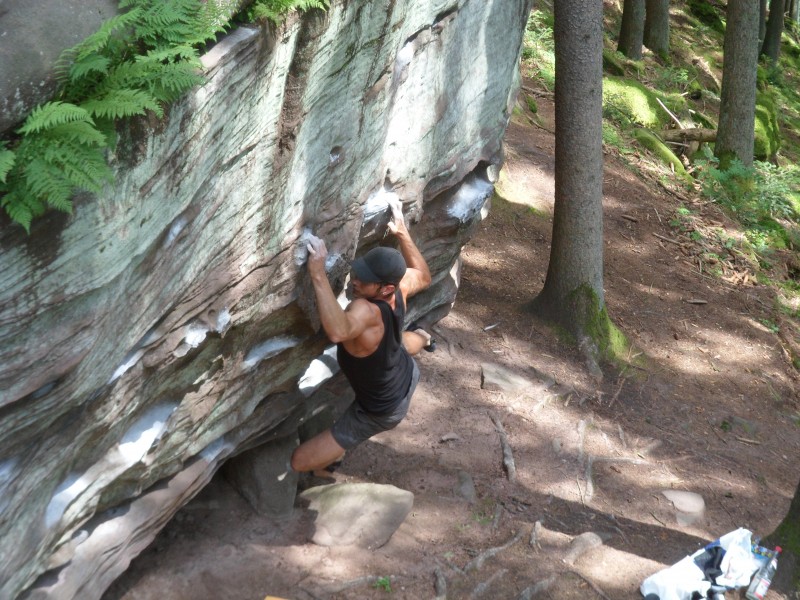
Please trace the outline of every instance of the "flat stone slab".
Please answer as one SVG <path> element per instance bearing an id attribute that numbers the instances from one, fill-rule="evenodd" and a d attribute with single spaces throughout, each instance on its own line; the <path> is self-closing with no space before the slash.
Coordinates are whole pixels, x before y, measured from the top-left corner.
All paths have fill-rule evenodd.
<path id="1" fill-rule="evenodd" d="M 687 491 L 668 489 L 670 490 L 663 490 L 662 494 L 673 503 L 678 523 L 682 526 L 688 526 L 693 524 L 704 516 L 705 504 L 703 497 L 699 494 Z"/>
<path id="2" fill-rule="evenodd" d="M 309 509 L 317 512 L 313 542 L 322 546 L 346 546 L 353 545 L 368 549 L 376 549 L 386 544 L 397 529 L 404 521 L 413 506 L 414 494 L 391 485 L 360 483 L 350 484 L 344 483 L 313 487 L 303 492 L 300 497 L 310 502 Z"/>
<path id="3" fill-rule="evenodd" d="M 534 384 L 531 380 L 524 378 L 501 366 L 491 363 L 483 363 L 481 366 L 481 389 L 500 391 L 520 391 L 532 388 Z"/>

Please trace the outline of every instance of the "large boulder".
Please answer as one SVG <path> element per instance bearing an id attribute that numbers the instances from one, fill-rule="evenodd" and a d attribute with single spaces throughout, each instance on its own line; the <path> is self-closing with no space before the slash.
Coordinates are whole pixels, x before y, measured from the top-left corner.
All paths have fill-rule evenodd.
<path id="1" fill-rule="evenodd" d="M 326 387 L 336 365 L 320 326 L 304 261 L 304 237 L 309 231 L 325 239 L 330 251 L 329 274 L 335 290 L 341 291 L 353 255 L 384 242 L 387 193 L 402 197 L 411 231 L 432 269 L 434 284 L 409 305 L 409 320 L 431 314 L 441 318 L 455 299 L 460 248 L 469 238 L 493 191 L 489 175 L 501 161 L 501 142 L 513 102 L 520 45 L 530 0 L 361 0 L 334 3 L 329 12 L 311 12 L 275 31 L 251 26 L 233 30 L 203 57 L 208 82 L 171 107 L 164 120 L 133 120 L 123 130 L 111 160 L 117 179 L 99 198 L 77 198 L 74 215 L 51 215 L 35 222 L 30 235 L 4 221 L 0 235 L 0 535 L 0 598 L 98 598 L 184 503 L 196 494 L 225 460 L 256 445 L 289 438 L 340 396 Z"/>

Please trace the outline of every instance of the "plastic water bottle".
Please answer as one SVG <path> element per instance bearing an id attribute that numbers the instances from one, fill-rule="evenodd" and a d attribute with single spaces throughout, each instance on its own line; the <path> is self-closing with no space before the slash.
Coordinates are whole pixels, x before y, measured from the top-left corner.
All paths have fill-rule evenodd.
<path id="1" fill-rule="evenodd" d="M 779 545 L 766 565 L 760 568 L 753 577 L 745 596 L 749 600 L 763 600 L 774 576 L 777 569 L 777 558 L 782 549 Z"/>

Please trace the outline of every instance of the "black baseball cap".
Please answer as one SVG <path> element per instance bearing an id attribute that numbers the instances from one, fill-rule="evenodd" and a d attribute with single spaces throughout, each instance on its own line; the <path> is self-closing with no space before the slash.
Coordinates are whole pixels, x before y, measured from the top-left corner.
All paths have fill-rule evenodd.
<path id="1" fill-rule="evenodd" d="M 402 255 L 397 249 L 386 247 L 375 247 L 362 256 L 353 261 L 351 267 L 356 277 L 361 281 L 367 283 L 390 283 L 398 285 L 405 274 L 407 267 Z"/>

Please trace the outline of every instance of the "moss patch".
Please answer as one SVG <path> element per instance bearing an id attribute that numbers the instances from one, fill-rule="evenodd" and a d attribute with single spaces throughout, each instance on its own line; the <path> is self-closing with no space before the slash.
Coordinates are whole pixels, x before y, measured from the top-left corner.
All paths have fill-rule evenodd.
<path id="1" fill-rule="evenodd" d="M 605 307 L 601 307 L 596 293 L 586 284 L 572 291 L 567 300 L 569 320 L 565 322 L 551 321 L 560 337 L 565 341 L 577 346 L 590 362 L 600 365 L 606 365 L 623 372 L 632 366 L 645 368 L 646 363 L 641 352 L 636 352 L 633 346 L 622 331 L 612 322 Z M 550 310 L 544 312 L 554 317 L 556 312 L 564 312 Z M 536 299 L 532 305 L 536 308 Z"/>
<path id="2" fill-rule="evenodd" d="M 758 92 L 756 104 L 755 125 L 755 134 L 754 155 L 757 160 L 764 161 L 772 159 L 777 153 L 780 147 L 780 132 L 777 119 L 777 113 L 774 99 L 771 93 L 767 92 Z"/>
<path id="3" fill-rule="evenodd" d="M 692 177 L 687 173 L 684 166 L 678 157 L 659 139 L 651 132 L 645 129 L 636 129 L 633 133 L 635 139 L 667 164 L 672 165 L 676 174 L 689 184 L 693 181 Z"/>
<path id="4" fill-rule="evenodd" d="M 659 98 L 672 112 L 681 112 L 686 104 L 685 99 L 678 95 L 664 95 L 656 93 L 637 81 L 618 77 L 606 76 L 603 82 L 603 99 L 604 109 L 621 114 L 632 123 L 654 129 L 660 129 L 671 119 L 658 103 Z"/>

